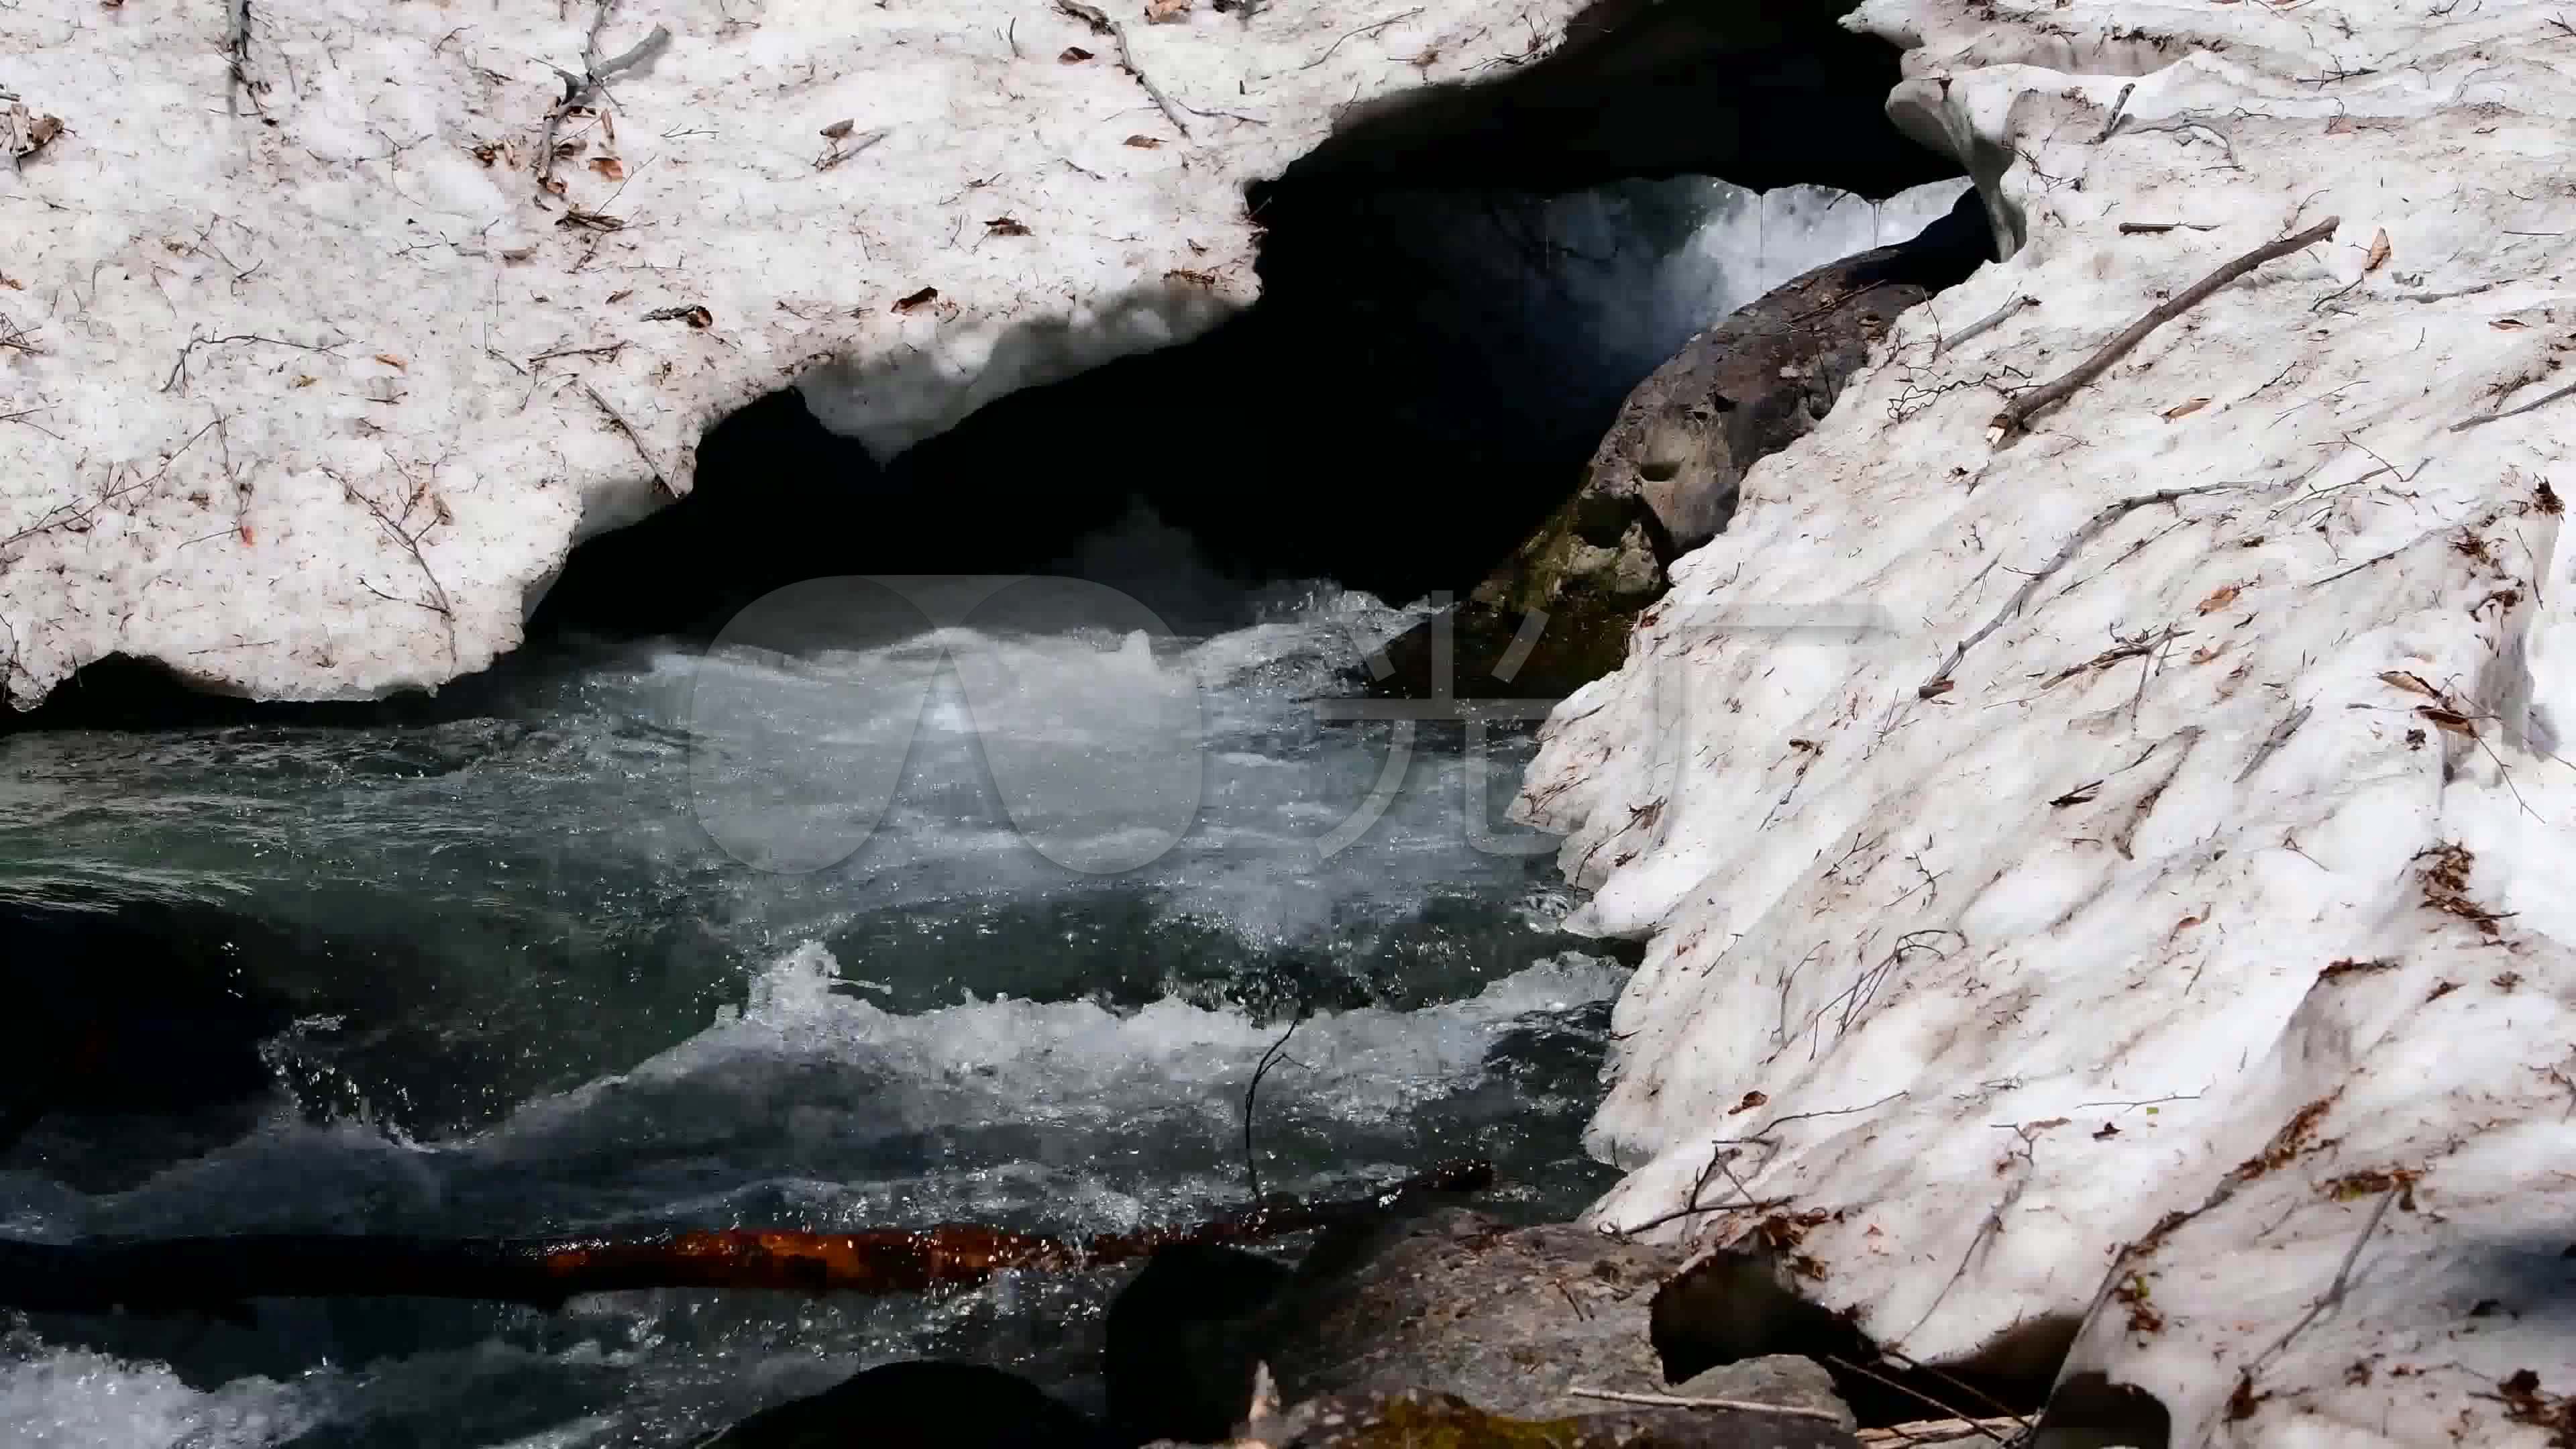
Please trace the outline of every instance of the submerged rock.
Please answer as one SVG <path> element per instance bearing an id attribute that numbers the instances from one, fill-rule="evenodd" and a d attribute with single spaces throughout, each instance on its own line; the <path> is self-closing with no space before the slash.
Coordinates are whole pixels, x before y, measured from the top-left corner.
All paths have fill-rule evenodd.
<path id="1" fill-rule="evenodd" d="M 763 1410 L 706 1442 L 701 1449 L 972 1449 L 1106 1449 L 1113 1441 L 1087 1417 L 1016 1376 L 984 1365 L 938 1361 L 909 1361 L 864 1370 L 828 1391 Z"/>
<path id="2" fill-rule="evenodd" d="M 1179 1244 L 1158 1251 L 1115 1298 L 1106 1317 L 1105 1379 L 1109 1416 L 1115 1426 L 1139 1438 L 1219 1439 L 1241 1421 L 1252 1398 L 1256 1363 L 1262 1350 L 1263 1313 L 1293 1276 L 1287 1265 L 1252 1252 L 1220 1246 Z"/>
<path id="3" fill-rule="evenodd" d="M 1634 389 L 1588 466 L 1579 489 L 1473 591 L 1454 613 L 1455 659 L 1445 671 L 1436 654 L 1434 621 L 1418 626 L 1389 646 L 1388 690 L 1408 694 L 1427 693 L 1444 671 L 1458 696 L 1557 698 L 1619 666 L 1632 620 L 1665 592 L 1670 562 L 1721 533 L 1733 512 L 1741 478 L 1754 463 L 1800 439 L 1820 421 L 1900 313 L 1965 278 L 1993 255 L 1992 233 L 1977 193 L 1968 191 L 1949 213 L 1910 239 L 1810 270 L 1739 309 L 1693 340 Z M 1518 638 L 1532 617 L 1544 624 L 1524 645 Z"/>

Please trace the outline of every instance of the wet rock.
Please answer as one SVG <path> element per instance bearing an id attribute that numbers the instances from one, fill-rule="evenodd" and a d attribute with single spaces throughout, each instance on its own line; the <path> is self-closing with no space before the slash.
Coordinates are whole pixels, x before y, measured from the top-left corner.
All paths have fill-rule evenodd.
<path id="1" fill-rule="evenodd" d="M 1449 1394 L 1412 1390 L 1386 1394 L 1325 1396 L 1301 1404 L 1274 1419 L 1252 1423 L 1232 1449 L 1423 1449 L 1436 1445 L 1443 1449 L 1852 1449 L 1859 1442 L 1842 1426 L 1808 1417 L 1740 1411 L 1597 1405 L 1592 1412 L 1541 1419 L 1497 1414 Z"/>
<path id="2" fill-rule="evenodd" d="M 1666 1391 L 1674 1397 L 1736 1400 L 1813 1410 L 1834 1416 L 1831 1421 L 1845 1428 L 1857 1427 L 1857 1419 L 1839 1395 L 1832 1374 L 1816 1360 L 1792 1354 L 1773 1354 L 1711 1368 Z"/>
<path id="3" fill-rule="evenodd" d="M 939 1361 L 893 1363 L 863 1371 L 828 1391 L 768 1409 L 745 1419 L 704 1444 L 701 1449 L 1107 1449 L 1114 1441 L 1080 1412 L 1057 1401 L 1023 1379 L 989 1366 Z"/>
<path id="4" fill-rule="evenodd" d="M 1814 269 L 1770 291 L 1698 336 L 1632 391 L 1586 469 L 1581 487 L 1454 610 L 1455 660 L 1443 670 L 1432 624 L 1421 625 L 1390 644 L 1383 692 L 1429 694 L 1443 672 L 1457 697 L 1556 699 L 1618 667 L 1635 617 L 1663 594 L 1671 561 L 1717 536 L 1732 517 L 1744 472 L 1812 430 L 1900 313 L 1965 278 L 1991 256 L 1992 232 L 1976 193 L 1970 190 L 1952 211 L 1913 238 Z M 1544 627 L 1525 640 L 1519 634 L 1533 611 L 1544 614 Z"/>
<path id="5" fill-rule="evenodd" d="M 1264 1310 L 1293 1276 L 1290 1268 L 1274 1259 L 1228 1247 L 1182 1244 L 1159 1250 L 1119 1293 L 1106 1316 L 1105 1376 L 1108 1413 L 1114 1426 L 1139 1439 L 1218 1440 L 1243 1418 L 1251 1399 Z"/>
<path id="6" fill-rule="evenodd" d="M 1492 1414 L 1551 1417 L 1599 1411 L 1602 1403 L 1568 1395 L 1572 1386 L 1640 1392 L 1669 1392 L 1650 1330 L 1651 1307 L 1658 1284 L 1681 1263 L 1671 1251 L 1620 1243 L 1571 1224 L 1516 1228 L 1470 1210 L 1448 1209 L 1386 1227 L 1337 1251 L 1321 1247 L 1276 1309 L 1266 1356 L 1288 1401 L 1326 1394 L 1392 1393 L 1418 1386 L 1461 1395 Z"/>

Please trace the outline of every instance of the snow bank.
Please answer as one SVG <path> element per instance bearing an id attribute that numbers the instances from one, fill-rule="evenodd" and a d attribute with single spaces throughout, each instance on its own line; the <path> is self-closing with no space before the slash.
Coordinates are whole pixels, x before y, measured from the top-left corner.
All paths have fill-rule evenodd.
<path id="1" fill-rule="evenodd" d="M 579 537 L 639 517 L 662 487 L 687 488 L 697 435 L 727 410 L 800 376 L 824 417 L 887 455 L 1006 392 L 1199 333 L 1255 293 L 1242 187 L 1316 145 L 1344 106 L 1524 60 L 1553 44 L 1573 1 L 1427 0 L 1384 23 L 1322 0 L 1272 0 L 1247 17 L 1200 6 L 1162 24 L 1121 0 L 1099 28 L 1069 10 L 1015 0 L 840 4 L 819 0 L 677 0 L 615 8 L 588 52 L 605 67 L 663 26 L 670 34 L 554 129 L 562 194 L 540 198 L 535 165 L 598 12 L 588 3 L 507 8 L 258 0 L 236 60 L 225 5 L 103 7 L 92 0 L 32 0 L 8 10 L 0 70 L 0 156 L 33 145 L 0 188 L 0 670 L 12 702 L 27 706 L 78 666 L 111 652 L 159 659 L 206 686 L 272 697 L 360 696 L 470 673 L 517 643 L 523 608 Z"/>
<path id="2" fill-rule="evenodd" d="M 1627 665 L 1558 709 L 1520 801 L 1525 817 L 1569 833 L 1563 865 L 1597 894 L 1579 923 L 1651 943 L 1613 1023 L 1621 1044 L 1592 1145 L 1632 1171 L 1592 1214 L 1620 1226 L 1700 1203 L 1787 1198 L 1811 1292 L 1917 1358 L 1966 1356 L 2016 1324 L 2094 1309 L 2067 1370 L 2143 1386 L 2173 1412 L 2173 1444 L 2543 1444 L 2576 1388 L 2568 1225 L 2576 1216 L 2576 768 L 2558 756 L 2576 713 L 2576 579 L 2559 559 L 2560 501 L 2576 491 L 2574 371 L 2576 32 L 2549 7 L 2097 3 L 1988 7 L 1874 0 L 1853 21 L 1916 47 L 1891 112 L 1981 173 L 2017 255 L 1910 315 L 1816 433 L 1753 470 L 1731 532 L 1681 562 L 1672 595 L 1640 624 Z M 2215 294 L 2004 447 L 1988 441 L 2004 390 L 2050 379 L 2220 263 L 2333 214 L 2340 232 Z M 1658 1230 L 1714 1245 L 1741 1237 L 1752 1215 L 1710 1210 Z M 1980 336 L 1940 343 L 2019 298 L 2037 299 Z M 1803 616 L 1886 626 L 1783 633 Z"/>

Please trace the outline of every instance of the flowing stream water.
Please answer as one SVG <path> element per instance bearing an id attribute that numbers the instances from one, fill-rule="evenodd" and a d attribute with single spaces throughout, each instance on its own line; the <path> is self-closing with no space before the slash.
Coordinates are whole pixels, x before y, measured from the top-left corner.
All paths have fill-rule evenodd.
<path id="1" fill-rule="evenodd" d="M 31 1239 L 322 1230 L 477 1235 L 672 1224 L 848 1227 L 964 1220 L 1069 1234 L 1192 1218 L 1246 1200 L 1241 1111 L 1254 1063 L 1300 1009 L 1311 1012 L 1262 1086 L 1256 1130 L 1265 1191 L 1326 1192 L 1468 1154 L 1498 1162 L 1502 1211 L 1562 1217 L 1606 1184 L 1577 1146 L 1620 968 L 1553 927 L 1568 905 L 1548 854 L 1471 846 L 1470 788 L 1497 829 L 1528 745 L 1501 737 L 1477 754 L 1427 728 L 1384 816 L 1334 854 L 1320 846 L 1385 775 L 1397 725 L 1318 719 L 1362 655 L 1412 617 L 1328 588 L 1269 599 L 1252 627 L 1154 641 L 1102 631 L 941 632 L 794 657 L 735 647 L 632 646 L 522 666 L 426 722 L 24 734 L 0 741 L 0 890 L 11 901 L 195 901 L 261 923 L 237 953 L 242 980 L 300 1013 L 265 1044 L 278 1086 L 189 1130 L 79 1114 L 50 1115 L 0 1161 L 0 1232 Z M 597 1295 L 557 1313 L 477 1303 L 260 1301 L 251 1320 L 45 1317 L 0 1330 L 0 1422 L 19 1445 L 682 1445 L 749 1411 L 892 1357 L 955 1355 L 1014 1366 L 1079 1399 L 1088 1395 L 1110 1275 L 1012 1279 L 932 1302 L 668 1291 Z M 1080 700 L 1118 694 L 1122 679 L 1196 690 L 1205 776 L 1189 833 L 1133 870 L 1068 870 L 1023 839 L 985 758 L 1014 750 L 1064 765 L 1104 746 Z M 726 841 L 811 830 L 836 771 L 861 772 L 910 725 L 908 774 L 882 820 L 847 861 L 801 874 L 746 867 Z M 784 774 L 726 765 L 785 719 L 799 742 Z M 909 713 L 856 686 L 897 675 L 928 686 Z M 937 663 L 980 650 L 1011 688 Z M 816 711 L 856 699 L 888 712 L 837 720 Z"/>

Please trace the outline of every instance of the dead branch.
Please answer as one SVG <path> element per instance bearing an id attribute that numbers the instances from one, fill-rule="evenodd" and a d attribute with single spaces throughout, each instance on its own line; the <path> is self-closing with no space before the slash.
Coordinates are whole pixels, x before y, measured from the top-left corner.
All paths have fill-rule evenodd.
<path id="1" fill-rule="evenodd" d="M 2097 146 L 2111 137 L 2125 117 L 2125 107 L 2135 88 L 2135 82 L 2129 82 L 2122 86 L 2110 108 L 2103 128 L 2093 139 L 2093 144 Z"/>
<path id="2" fill-rule="evenodd" d="M 1750 1412 L 1780 1416 L 1840 1421 L 1839 1411 L 1808 1406 L 1714 1397 L 1685 1396 L 1619 1391 L 1576 1385 L 1565 1390 L 1572 1396 L 1641 1406 Z"/>
<path id="3" fill-rule="evenodd" d="M 2529 412 L 2565 397 L 2576 395 L 2576 383 L 2572 383 L 2528 403 L 2509 410 L 2492 412 L 2471 417 L 2451 426 L 2448 431 L 2455 433 Z"/>
<path id="4" fill-rule="evenodd" d="M 341 343 L 310 345 L 258 334 L 234 334 L 217 337 L 203 337 L 192 329 L 189 339 L 183 346 L 158 391 L 166 393 L 189 382 L 188 362 L 194 351 L 200 348 L 247 343 L 280 346 L 306 352 L 328 355 Z"/>
<path id="5" fill-rule="evenodd" d="M 829 1233 L 763 1229 L 687 1230 L 629 1237 L 588 1234 L 522 1239 L 432 1239 L 386 1236 L 295 1234 L 72 1243 L 0 1242 L 0 1303 L 30 1311 L 217 1310 L 254 1297 L 420 1296 L 526 1303 L 551 1310 L 581 1294 L 672 1287 L 882 1295 L 971 1286 L 1007 1270 L 1070 1272 L 1140 1258 L 1170 1244 L 1241 1244 L 1314 1229 L 1373 1222 L 1424 1195 L 1478 1191 L 1492 1185 L 1490 1164 L 1459 1160 L 1366 1196 L 1324 1203 L 1287 1201 L 1191 1226 L 1152 1228 L 1069 1241 L 967 1223 Z"/>
<path id="6" fill-rule="evenodd" d="M 2363 1249 L 2375 1233 L 2391 1205 L 2396 1202 L 2404 1190 L 2402 1183 L 2388 1189 L 2367 1218 L 2361 1232 L 2349 1247 L 2327 1289 L 2278 1340 L 2260 1354 L 2243 1371 L 2248 1381 L 2271 1359 L 2288 1347 L 2292 1340 L 2327 1309 L 2340 1304 L 2348 1288 L 2351 1271 Z"/>
<path id="7" fill-rule="evenodd" d="M 2305 231 L 2267 244 L 2226 263 L 2193 286 L 2153 310 L 2062 377 L 2015 399 L 1990 423 L 1990 441 L 1999 441 L 2025 430 L 2031 417 L 2053 406 L 2094 380 L 2156 330 L 2236 279 L 2267 262 L 2331 237 L 2339 225 L 2339 218 L 2332 217 Z"/>
<path id="8" fill-rule="evenodd" d="M 2119 501 L 2104 508 L 2087 521 L 2042 568 L 2034 572 L 1992 618 L 1953 648 L 1934 675 L 1916 690 L 1919 698 L 1932 698 L 1949 689 L 1953 672 L 1969 650 L 2012 619 L 2018 617 L 2037 592 L 2054 574 L 2073 561 L 2083 547 L 2113 524 L 2136 509 L 2159 504 L 2170 504 L 2194 495 L 2245 488 L 2251 484 L 2221 483 L 2158 491 Z"/>
<path id="9" fill-rule="evenodd" d="M 379 589 L 360 577 L 360 587 L 382 600 L 410 605 L 436 615 L 443 622 L 452 662 L 458 653 L 453 603 L 429 564 L 421 545 L 429 533 L 452 520 L 446 506 L 434 493 L 435 467 L 429 480 L 411 484 L 409 476 L 399 512 L 343 482 L 345 495 L 361 505 L 395 543 L 409 554 L 430 590 L 426 598 L 403 598 Z M 426 506 L 426 517 L 414 518 Z"/>
<path id="10" fill-rule="evenodd" d="M 1247 1087 L 1243 1111 L 1243 1143 L 1251 1201 L 1257 1205 L 1262 1198 L 1254 1149 L 1253 1121 L 1258 1089 L 1265 1075 L 1283 1058 L 1287 1043 L 1305 1019 L 1302 1011 L 1259 1058 Z"/>
<path id="11" fill-rule="evenodd" d="M 238 116 L 240 98 L 247 96 L 254 110 L 264 121 L 268 119 L 264 107 L 258 99 L 258 87 L 247 75 L 251 20 L 249 0 L 228 0 L 229 21 L 225 51 L 228 73 L 227 112 Z"/>
<path id="12" fill-rule="evenodd" d="M 1347 41 L 1383 30 L 1424 13 L 1422 6 L 1344 33 L 1336 38 L 1316 59 L 1301 66 L 1300 70 L 1311 70 L 1323 64 Z"/>
<path id="13" fill-rule="evenodd" d="M 616 430 L 625 436 L 646 466 L 655 484 L 666 496 L 676 499 L 678 495 L 674 487 L 652 458 L 638 432 L 586 381 L 581 384 L 584 392 L 607 417 Z"/>
<path id="14" fill-rule="evenodd" d="M 1989 1425 L 1988 1421 L 1972 1418 L 1928 1394 L 1893 1378 L 1838 1356 L 1825 1355 L 1823 1361 L 1868 1378 L 1926 1404 L 1948 1416 L 1954 1421 L 1967 1425 L 1998 1443 L 2011 1443 L 1996 1428 Z M 2019 1421 L 2005 1421 L 2017 1429 L 2027 1429 L 2027 1424 Z"/>
<path id="15" fill-rule="evenodd" d="M 1156 84 L 1137 61 L 1125 25 L 1113 20 L 1102 10 L 1077 0 L 1056 0 L 1056 8 L 1062 13 L 1083 23 L 1096 34 L 1112 38 L 1117 46 L 1120 66 L 1132 76 L 1166 118 L 1186 140 L 1192 135 L 1177 106 Z"/>
<path id="16" fill-rule="evenodd" d="M 1907 1446 L 1934 1445 L 1959 1442 L 1974 1437 L 1994 1437 L 1991 1431 L 2003 1429 L 2023 1430 L 2028 1422 L 2018 1416 L 1991 1416 L 1983 1419 L 1951 1418 L 1910 1422 L 1878 1428 L 1864 1428 L 1856 1431 L 1855 1438 L 1866 1449 L 1903 1449 Z"/>
<path id="17" fill-rule="evenodd" d="M 874 130 L 844 142 L 846 131 L 830 139 L 830 150 L 813 164 L 817 172 L 830 170 L 843 162 L 868 150 L 891 134 L 891 126 Z"/>
<path id="18" fill-rule="evenodd" d="M 1995 328 L 2015 315 L 2024 308 L 2037 305 L 2037 299 L 2017 294 L 1994 312 L 1936 343 L 1932 356 L 1937 357 Z"/>
<path id="19" fill-rule="evenodd" d="M 556 158 L 556 138 L 562 121 L 593 98 L 610 78 L 649 60 L 670 37 L 667 27 L 656 24 L 639 43 L 615 57 L 603 59 L 598 54 L 598 38 L 617 0 L 599 0 L 582 49 L 583 74 L 578 77 L 554 67 L 564 86 L 564 94 L 548 113 L 536 164 L 537 190 L 540 205 L 552 195 L 552 173 Z"/>

